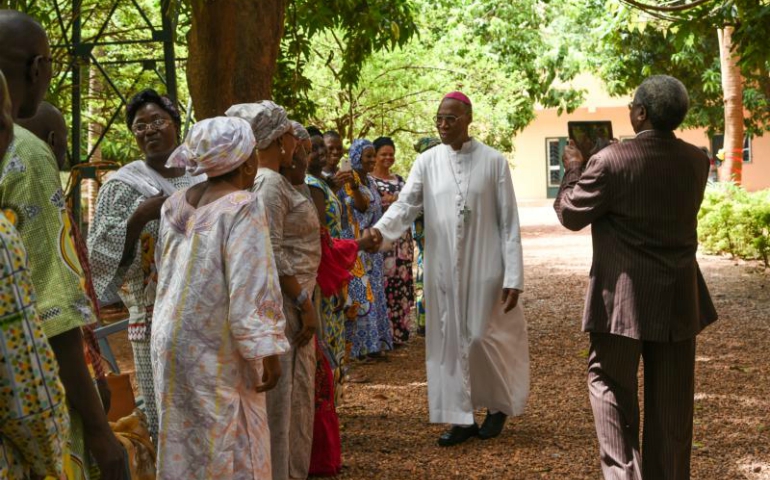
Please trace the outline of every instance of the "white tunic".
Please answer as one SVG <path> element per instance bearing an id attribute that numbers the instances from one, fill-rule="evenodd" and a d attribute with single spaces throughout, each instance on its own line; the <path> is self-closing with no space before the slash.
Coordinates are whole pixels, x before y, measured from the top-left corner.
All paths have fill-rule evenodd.
<path id="1" fill-rule="evenodd" d="M 502 154 L 478 141 L 471 139 L 458 152 L 446 145 L 440 145 L 418 156 L 400 196 L 375 226 L 387 241 L 396 241 L 424 209 L 425 229 L 424 283 L 427 311 L 426 328 L 428 395 L 431 422 L 470 425 L 473 421 L 473 409 L 484 407 L 513 416 L 523 413 L 529 390 L 529 362 L 527 332 L 521 304 L 505 315 L 501 303 L 503 287 L 523 290 L 522 254 L 517 207 L 508 163 Z"/>

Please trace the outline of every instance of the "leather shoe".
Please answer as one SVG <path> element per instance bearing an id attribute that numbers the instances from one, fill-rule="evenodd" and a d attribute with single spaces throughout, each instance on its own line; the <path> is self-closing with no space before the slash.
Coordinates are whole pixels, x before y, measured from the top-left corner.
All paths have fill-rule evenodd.
<path id="1" fill-rule="evenodd" d="M 488 412 L 486 417 L 482 425 L 479 430 L 478 435 L 482 440 L 490 439 L 499 436 L 502 431 L 506 421 L 507 415 L 501 412 L 493 414 Z"/>
<path id="2" fill-rule="evenodd" d="M 455 425 L 441 435 L 438 440 L 438 445 L 445 447 L 452 446 L 460 444 L 477 435 L 479 430 L 477 424 L 474 422 L 471 426 L 465 426 Z"/>

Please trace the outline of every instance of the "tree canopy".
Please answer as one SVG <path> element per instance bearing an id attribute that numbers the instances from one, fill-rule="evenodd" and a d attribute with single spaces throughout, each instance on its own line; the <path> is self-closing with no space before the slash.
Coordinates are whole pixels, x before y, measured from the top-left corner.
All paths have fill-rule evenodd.
<path id="1" fill-rule="evenodd" d="M 209 5 L 209 0 L 173 0 L 168 7 L 177 12 L 176 39 L 180 105 L 186 108 L 192 95 L 197 117 L 217 114 L 227 102 L 258 100 L 251 96 L 272 97 L 298 120 L 338 130 L 346 138 L 386 135 L 394 137 L 401 152 L 408 152 L 417 137 L 436 134 L 431 121 L 442 93 L 460 88 L 474 100 L 474 135 L 504 151 L 511 151 L 513 136 L 534 120 L 536 108 L 551 107 L 567 113 L 581 105 L 583 92 L 569 88 L 569 81 L 580 71 L 594 72 L 605 82 L 611 94 L 628 94 L 648 75 L 664 72 L 681 78 L 690 89 L 693 107 L 685 125 L 719 131 L 724 128 L 717 26 L 734 25 L 734 40 L 745 80 L 743 99 L 747 111 L 746 128 L 755 136 L 770 128 L 768 102 L 770 91 L 766 39 L 770 37 L 770 6 L 763 0 L 695 0 L 687 3 L 632 0 L 525 0 L 514 2 L 499 0 L 306 0 L 276 1 L 283 24 L 272 47 L 249 39 L 234 59 L 248 67 L 254 62 L 273 63 L 265 68 L 246 68 L 229 73 L 239 78 L 220 90 L 202 80 L 209 72 L 206 62 L 218 62 L 216 41 L 191 43 L 194 29 L 209 28 L 213 35 L 248 37 L 262 19 L 225 26 L 225 17 L 212 19 L 194 9 Z M 100 47 L 94 54 L 101 64 L 85 63 L 82 88 L 88 107 L 84 124 L 97 133 L 113 122 L 122 123 L 122 100 L 138 88 L 153 87 L 162 91 L 162 65 L 152 62 L 120 64 L 124 58 L 159 58 L 150 45 Z M 119 41 L 148 37 L 160 24 L 160 0 L 104 2 L 81 0 L 84 40 L 101 34 Z M 65 69 L 70 61 L 63 32 L 71 32 L 72 1 L 0 0 L 0 7 L 24 9 L 40 20 L 48 31 L 60 65 L 49 98 L 68 113 L 71 78 Z M 116 128 L 101 143 L 104 158 L 125 162 L 138 154 L 126 128 Z M 238 87 L 259 84 L 258 94 Z M 193 66 L 193 58 L 209 58 Z M 233 0 L 245 5 L 257 0 Z M 228 69 L 225 63 L 210 68 Z M 107 82 L 101 71 L 111 73 Z M 109 17 L 105 30 L 100 26 Z"/>

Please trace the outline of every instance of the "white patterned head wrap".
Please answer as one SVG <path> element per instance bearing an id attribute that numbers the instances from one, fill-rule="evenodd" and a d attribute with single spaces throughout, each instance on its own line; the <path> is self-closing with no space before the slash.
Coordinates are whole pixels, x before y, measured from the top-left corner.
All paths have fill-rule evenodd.
<path id="1" fill-rule="evenodd" d="M 292 124 L 295 137 L 301 141 L 310 140 L 310 135 L 309 133 L 302 124 L 294 120 L 290 120 L 291 125 Z"/>
<path id="2" fill-rule="evenodd" d="M 264 100 L 256 103 L 249 103 L 233 105 L 226 112 L 227 117 L 239 117 L 249 122 L 254 133 L 258 149 L 263 150 L 270 146 L 271 143 L 289 131 L 292 127 L 286 112 L 283 108 L 271 101 Z"/>
<path id="3" fill-rule="evenodd" d="M 240 118 L 230 117 L 217 117 L 203 120 L 193 125 L 182 144 L 171 154 L 166 164 L 166 168 L 177 168 L 184 167 L 193 175 L 206 174 L 209 178 L 220 176 L 235 170 L 249 158 L 254 150 L 256 143 L 251 127 L 248 122 Z"/>

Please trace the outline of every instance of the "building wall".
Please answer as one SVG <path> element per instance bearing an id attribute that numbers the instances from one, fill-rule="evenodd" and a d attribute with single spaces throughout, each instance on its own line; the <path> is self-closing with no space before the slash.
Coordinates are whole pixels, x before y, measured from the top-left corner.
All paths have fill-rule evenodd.
<path id="1" fill-rule="evenodd" d="M 538 200 L 547 198 L 547 171 L 546 138 L 567 137 L 567 121 L 591 121 L 608 120 L 612 122 L 613 133 L 616 138 L 634 135 L 628 116 L 628 98 L 619 98 L 609 99 L 605 98 L 602 102 L 606 107 L 583 107 L 570 114 L 557 115 L 555 109 L 542 109 L 537 112 L 536 120 L 517 136 L 514 141 L 513 169 L 512 174 L 517 198 L 524 200 Z M 744 164 L 743 183 L 746 188 L 752 191 L 770 187 L 770 134 L 752 140 L 752 162 Z M 711 147 L 704 129 L 689 129 L 675 132 L 678 137 L 697 146 Z"/>

